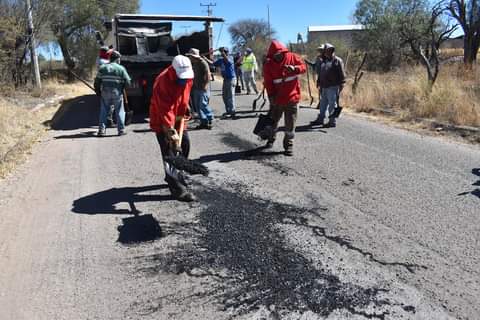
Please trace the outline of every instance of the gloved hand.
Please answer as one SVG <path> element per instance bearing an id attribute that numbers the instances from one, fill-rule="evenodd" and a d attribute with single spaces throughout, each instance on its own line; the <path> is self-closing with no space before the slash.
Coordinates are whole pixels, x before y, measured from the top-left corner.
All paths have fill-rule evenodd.
<path id="1" fill-rule="evenodd" d="M 285 65 L 285 68 L 290 72 L 294 72 L 295 70 L 295 66 L 293 65 Z"/>
<path id="2" fill-rule="evenodd" d="M 169 128 L 166 132 L 166 138 L 168 142 L 173 148 L 176 151 L 180 150 L 180 137 L 176 129 L 174 128 Z"/>

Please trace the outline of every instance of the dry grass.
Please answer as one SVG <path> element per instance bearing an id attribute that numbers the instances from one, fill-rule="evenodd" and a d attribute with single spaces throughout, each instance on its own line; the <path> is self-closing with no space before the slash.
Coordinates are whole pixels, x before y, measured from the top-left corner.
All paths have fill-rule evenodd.
<path id="1" fill-rule="evenodd" d="M 342 96 L 343 105 L 359 112 L 369 112 L 380 109 L 394 111 L 399 121 L 414 121 L 420 118 L 425 118 L 456 125 L 480 126 L 480 69 L 476 71 L 465 71 L 463 67 L 458 65 L 444 65 L 441 70 L 439 77 L 431 93 L 429 94 L 425 71 L 423 67 L 408 68 L 384 74 L 372 73 L 366 73 L 359 86 L 354 96 L 351 89 L 351 79 L 347 84 Z M 305 99 L 307 94 L 303 94 Z"/>
<path id="2" fill-rule="evenodd" d="M 440 59 L 444 59 L 442 60 L 448 59 L 454 57 L 463 57 L 464 53 L 464 50 L 461 48 L 443 48 L 445 49 L 440 49 Z"/>
<path id="3" fill-rule="evenodd" d="M 71 83 L 67 83 L 61 80 L 51 79 L 44 83 L 44 87 L 43 91 L 45 92 L 56 93 L 63 96 L 68 97 L 73 97 L 88 94 L 94 94 L 94 92 L 83 84 L 79 82 Z M 93 87 L 93 81 L 92 84 Z"/>
<path id="4" fill-rule="evenodd" d="M 406 69 L 386 74 L 366 74 L 354 96 L 351 91 L 351 86 L 347 86 L 343 98 L 345 104 L 358 111 L 370 111 L 375 108 L 390 109 L 401 115 L 400 120 L 409 121 L 421 118 L 426 118 L 457 125 L 480 126 L 480 87 L 478 83 L 479 74 L 473 71 L 467 72 L 456 64 L 451 66 L 444 66 L 431 93 L 429 93 L 425 72 L 422 67 Z"/>
<path id="5" fill-rule="evenodd" d="M 38 136 L 42 129 L 40 124 L 37 120 L 38 115 L 27 110 L 13 106 L 2 99 L 0 103 L 0 177 L 3 177 L 14 168 L 15 164 L 22 160 L 29 148 Z"/>
<path id="6" fill-rule="evenodd" d="M 12 100 L 0 97 L 0 178 L 5 177 L 16 165 L 24 160 L 31 147 L 42 135 L 48 128 L 42 124 L 51 118 L 58 108 L 59 104 L 43 108 L 33 113 L 29 108 L 25 107 L 26 103 L 21 103 L 26 99 L 18 98 L 12 102 Z M 69 84 L 63 84 L 57 81 L 49 81 L 44 84 L 44 89 L 40 91 L 29 92 L 30 95 L 38 98 L 37 103 L 43 102 L 47 98 L 55 94 L 63 96 L 67 98 L 91 93 L 79 83 Z M 17 96 L 23 96 L 18 94 Z"/>

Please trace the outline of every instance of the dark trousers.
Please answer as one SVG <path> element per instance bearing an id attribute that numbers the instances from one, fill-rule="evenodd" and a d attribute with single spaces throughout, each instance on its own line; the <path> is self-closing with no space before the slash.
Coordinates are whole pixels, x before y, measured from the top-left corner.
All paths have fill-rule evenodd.
<path id="1" fill-rule="evenodd" d="M 235 72 L 237 81 L 236 82 L 236 86 L 241 85 L 241 89 L 244 90 L 245 85 L 244 82 L 243 73 L 241 69 L 242 68 L 235 68 Z"/>
<path id="2" fill-rule="evenodd" d="M 271 136 L 268 141 L 272 142 L 275 141 L 279 122 L 280 122 L 282 115 L 284 115 L 285 127 L 285 133 L 283 145 L 285 149 L 286 148 L 293 145 L 293 141 L 295 134 L 296 123 L 298 111 L 298 105 L 282 106 L 272 105 L 269 113 L 274 123 L 272 132 Z"/>
<path id="3" fill-rule="evenodd" d="M 170 146 L 164 133 L 157 133 L 156 135 L 161 151 L 162 158 L 164 163 L 165 175 L 165 179 L 172 195 L 176 195 L 180 194 L 186 190 L 186 183 L 184 177 L 183 172 L 176 169 L 165 161 L 165 157 L 174 156 L 175 154 L 174 150 Z M 182 155 L 187 158 L 189 154 L 190 150 L 190 142 L 188 132 L 184 131 L 183 135 L 181 147 L 182 151 Z"/>

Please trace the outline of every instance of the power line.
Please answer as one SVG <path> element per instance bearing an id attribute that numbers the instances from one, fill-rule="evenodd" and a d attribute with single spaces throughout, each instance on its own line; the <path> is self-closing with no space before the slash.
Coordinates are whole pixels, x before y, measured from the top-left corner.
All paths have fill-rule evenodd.
<path id="1" fill-rule="evenodd" d="M 222 33 L 224 22 L 222 22 L 220 29 L 220 31 L 217 39 L 216 48 L 218 48 L 219 43 Z"/>
<path id="2" fill-rule="evenodd" d="M 184 25 L 179 27 L 182 28 L 185 30 L 185 34 L 188 34 L 189 30 L 191 27 L 190 25 Z"/>
<path id="3" fill-rule="evenodd" d="M 212 11 L 211 7 L 215 7 L 217 5 L 216 3 L 212 3 L 204 4 L 200 3 L 200 6 L 203 7 L 207 7 L 207 14 L 208 16 L 212 16 L 213 14 L 213 9 Z"/>

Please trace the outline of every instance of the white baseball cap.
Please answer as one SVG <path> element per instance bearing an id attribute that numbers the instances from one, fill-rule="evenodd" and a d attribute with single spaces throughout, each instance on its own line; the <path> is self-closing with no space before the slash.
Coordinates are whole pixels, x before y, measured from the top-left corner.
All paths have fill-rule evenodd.
<path id="1" fill-rule="evenodd" d="M 181 55 L 177 55 L 172 61 L 172 65 L 176 72 L 178 78 L 181 79 L 193 79 L 194 77 L 194 73 L 193 71 L 191 62 L 189 58 L 185 56 Z"/>

